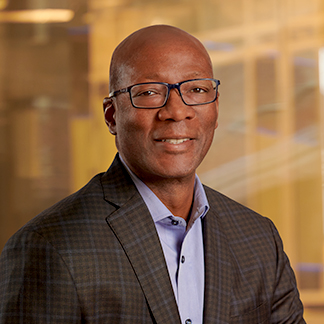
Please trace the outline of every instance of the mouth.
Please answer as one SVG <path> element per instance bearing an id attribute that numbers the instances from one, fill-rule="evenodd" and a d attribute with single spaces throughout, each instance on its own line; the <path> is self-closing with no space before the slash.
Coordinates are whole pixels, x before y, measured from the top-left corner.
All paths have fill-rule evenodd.
<path id="1" fill-rule="evenodd" d="M 174 139 L 170 138 L 171 139 L 162 139 L 158 141 L 163 142 L 164 142 L 172 144 L 179 144 L 192 140 L 189 138 Z"/>

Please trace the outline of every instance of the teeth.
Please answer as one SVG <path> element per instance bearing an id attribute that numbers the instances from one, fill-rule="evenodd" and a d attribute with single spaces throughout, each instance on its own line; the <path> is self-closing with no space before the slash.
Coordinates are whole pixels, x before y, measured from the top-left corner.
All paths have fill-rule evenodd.
<path id="1" fill-rule="evenodd" d="M 190 140 L 189 138 L 184 138 L 182 139 L 163 139 L 162 142 L 167 142 L 171 144 L 179 144 L 184 142 Z"/>

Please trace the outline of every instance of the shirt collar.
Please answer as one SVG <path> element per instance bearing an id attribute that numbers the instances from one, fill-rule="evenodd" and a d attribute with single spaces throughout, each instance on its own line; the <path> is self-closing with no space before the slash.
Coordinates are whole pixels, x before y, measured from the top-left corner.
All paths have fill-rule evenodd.
<path id="1" fill-rule="evenodd" d="M 167 217 L 174 216 L 164 204 L 160 200 L 146 184 L 135 175 L 130 169 L 124 160 L 120 157 L 121 161 L 130 175 L 136 187 L 143 199 L 148 208 L 153 219 L 155 223 Z M 193 225 L 194 221 L 198 218 L 203 218 L 206 214 L 209 209 L 209 204 L 202 184 L 199 178 L 196 173 L 195 177 L 194 200 L 193 202 L 190 220 L 189 219 L 188 229 Z"/>

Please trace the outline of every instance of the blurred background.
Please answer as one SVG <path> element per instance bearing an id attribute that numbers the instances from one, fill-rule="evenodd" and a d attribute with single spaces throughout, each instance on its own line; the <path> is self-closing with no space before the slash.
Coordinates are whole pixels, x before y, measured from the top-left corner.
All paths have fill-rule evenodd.
<path id="1" fill-rule="evenodd" d="M 139 28 L 153 24 L 171 24 L 190 32 L 201 40 L 211 55 L 216 79 L 221 79 L 219 124 L 211 150 L 198 171 L 203 182 L 272 219 L 278 228 L 296 274 L 305 310 L 305 318 L 309 324 L 324 323 L 323 246 L 324 162 L 324 0 L 198 0 L 0 0 L 0 250 L 15 231 L 41 211 L 82 186 L 95 174 L 107 169 L 116 152 L 114 140 L 105 127 L 101 101 L 108 93 L 108 66 L 113 49 L 126 36 Z"/>

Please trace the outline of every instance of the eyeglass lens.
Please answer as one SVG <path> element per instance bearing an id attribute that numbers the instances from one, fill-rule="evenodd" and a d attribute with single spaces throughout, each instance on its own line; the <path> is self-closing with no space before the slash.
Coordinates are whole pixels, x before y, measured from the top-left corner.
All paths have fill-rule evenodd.
<path id="1" fill-rule="evenodd" d="M 137 107 L 149 108 L 160 107 L 164 105 L 167 98 L 168 90 L 168 86 L 164 84 L 154 83 L 149 83 L 145 84 L 141 84 L 133 86 L 130 92 L 133 104 Z M 212 80 L 194 80 L 185 82 L 180 85 L 180 90 L 182 98 L 185 103 L 189 105 L 195 105 L 207 103 L 214 101 L 216 97 L 216 82 Z"/>

